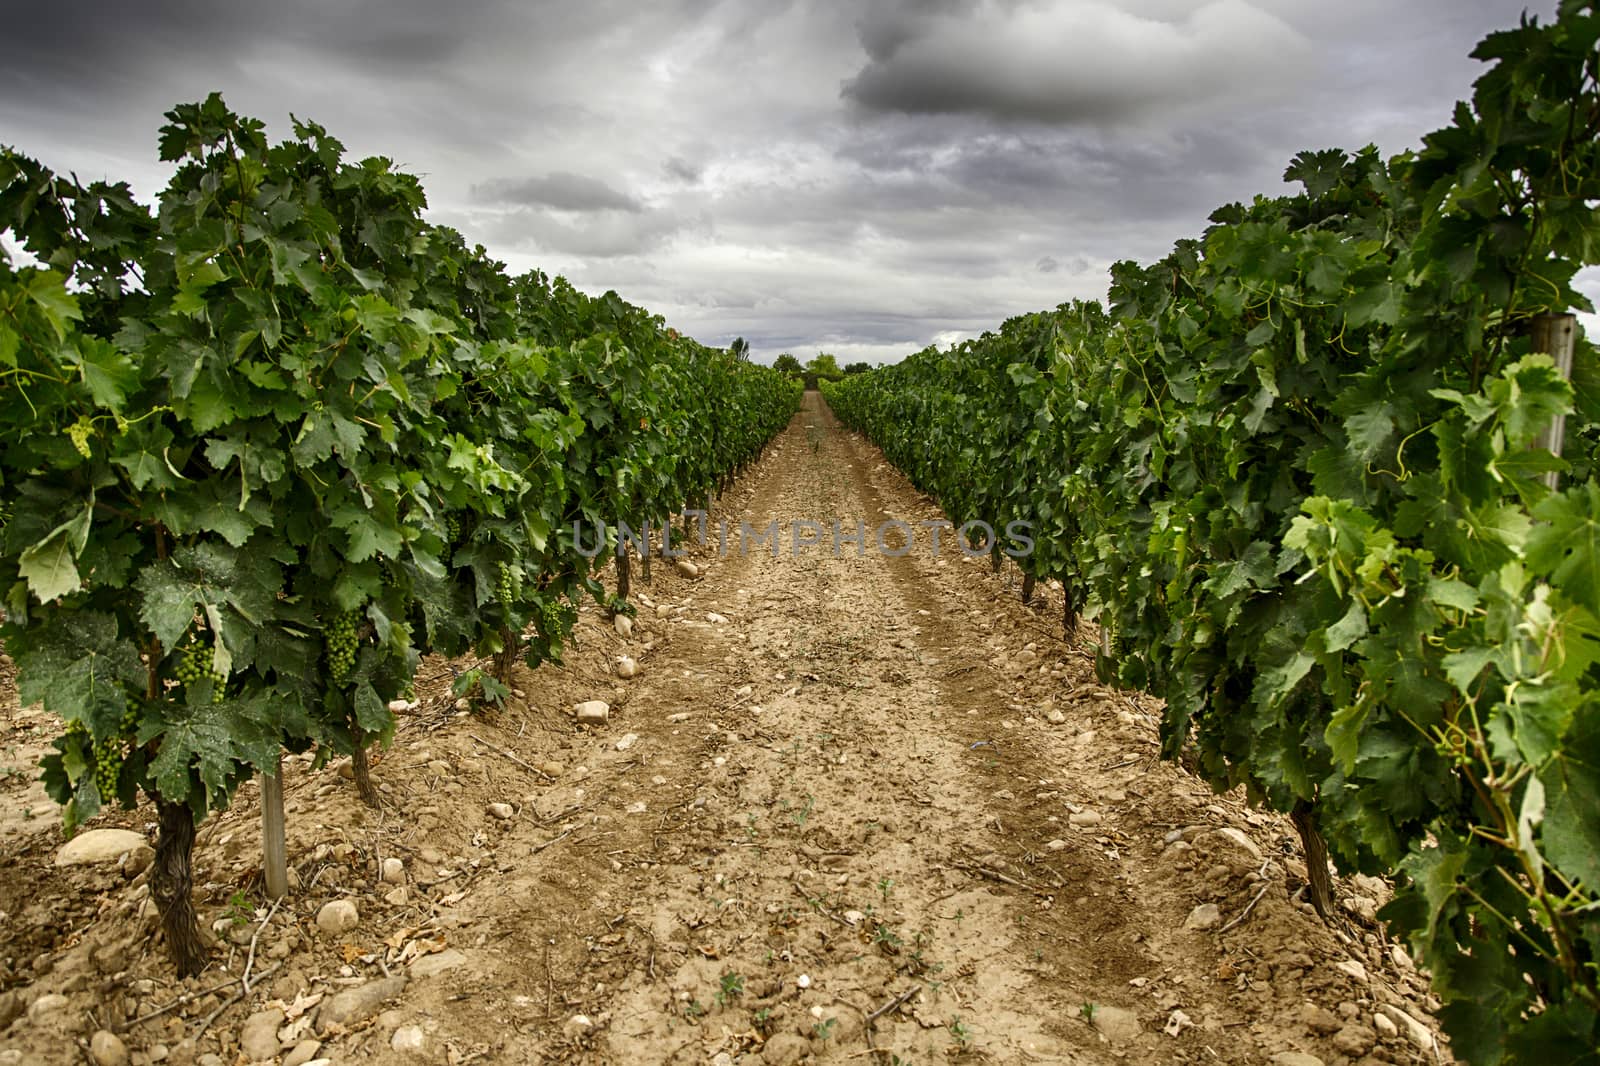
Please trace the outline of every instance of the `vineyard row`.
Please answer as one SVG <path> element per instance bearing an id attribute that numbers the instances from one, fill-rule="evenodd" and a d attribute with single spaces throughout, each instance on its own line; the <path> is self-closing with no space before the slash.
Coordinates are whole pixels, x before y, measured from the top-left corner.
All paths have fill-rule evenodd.
<path id="1" fill-rule="evenodd" d="M 700 504 L 759 453 L 799 406 L 800 387 L 774 371 L 691 341 L 612 293 L 593 299 L 537 272 L 516 277 L 451 230 L 424 222 L 422 186 L 381 157 L 350 162 L 328 131 L 304 121 L 279 145 L 216 97 L 169 112 L 159 152 L 176 170 L 154 206 L 139 204 L 125 184 L 70 182 L 10 149 L 0 152 L 0 228 L 41 265 L 17 266 L 0 254 L 0 637 L 16 663 L 21 697 L 59 715 L 65 728 L 45 763 L 45 785 L 64 806 L 69 830 L 109 805 L 153 797 L 161 826 L 150 886 L 178 972 L 189 976 L 205 964 L 189 890 L 194 825 L 256 771 L 273 783 L 282 751 L 351 755 L 370 802 L 364 751 L 391 736 L 423 654 L 476 655 L 494 666 L 462 675 L 458 690 L 501 700 L 511 664 L 559 659 L 585 595 L 630 611 L 595 580 L 607 558 L 579 546 L 571 532 L 625 515 L 660 525 L 686 504 Z"/>
<path id="2" fill-rule="evenodd" d="M 1385 160 L 1375 150 L 1302 152 L 1284 174 L 1301 192 L 1218 209 L 1205 233 L 1154 264 L 1117 263 L 1107 306 L 1085 301 L 1014 319 L 977 339 L 822 387 L 838 417 L 868 435 L 957 522 L 1031 522 L 1037 548 L 1021 560 L 1026 599 L 1040 578 L 1064 583 L 1069 636 L 1082 612 L 1103 630 L 1102 676 L 1164 698 L 1163 747 L 1221 789 L 1243 786 L 1254 800 L 1290 814 L 1306 844 L 1313 902 L 1331 915 L 1326 852 L 1345 870 L 1394 875 L 1398 894 L 1381 916 L 1430 967 L 1455 1055 L 1469 1062 L 1592 1062 L 1600 1037 L 1600 362 L 1568 312 L 1591 307 L 1571 284 L 1577 271 L 1600 260 L 1600 17 L 1594 4 L 1568 1 L 1549 25 L 1532 20 L 1483 40 L 1473 55 L 1492 64 L 1448 126 L 1425 137 L 1421 150 Z"/>

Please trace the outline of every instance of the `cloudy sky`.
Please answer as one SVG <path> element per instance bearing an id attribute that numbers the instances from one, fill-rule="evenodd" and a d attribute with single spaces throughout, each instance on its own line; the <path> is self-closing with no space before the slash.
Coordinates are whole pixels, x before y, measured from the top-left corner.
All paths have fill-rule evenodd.
<path id="1" fill-rule="evenodd" d="M 8 36 L 0 46 L 0 140 L 82 178 L 126 179 L 146 198 L 165 182 L 155 140 L 164 110 L 219 89 L 233 108 L 266 120 L 273 137 L 287 136 L 290 113 L 325 124 L 355 155 L 386 154 L 425 180 L 433 220 L 456 227 L 518 271 L 537 266 L 596 293 L 612 287 L 708 344 L 745 336 L 763 362 L 783 351 L 882 361 L 992 328 L 1007 316 L 1105 292 L 1111 261 L 1160 257 L 1178 237 L 1196 236 L 1217 204 L 1280 190 L 1284 164 L 1300 148 L 1412 147 L 1466 95 L 1480 65 L 1466 56 L 1484 32 L 1516 24 L 1523 0 L 734 0 L 492 0 L 252 0 L 1 2 Z M 1555 0 L 1534 0 L 1531 11 L 1547 18 Z"/>

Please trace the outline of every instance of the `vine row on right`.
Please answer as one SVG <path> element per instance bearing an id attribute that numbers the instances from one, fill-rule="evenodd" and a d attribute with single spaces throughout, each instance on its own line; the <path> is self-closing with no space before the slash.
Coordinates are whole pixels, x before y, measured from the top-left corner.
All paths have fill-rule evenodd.
<path id="1" fill-rule="evenodd" d="M 1547 353 L 1543 327 L 1588 304 L 1571 282 L 1600 256 L 1600 101 L 1597 4 L 1567 0 L 1549 24 L 1533 19 L 1484 39 L 1473 55 L 1491 64 L 1447 126 L 1425 137 L 1421 150 L 1385 160 L 1375 150 L 1302 152 L 1284 174 L 1302 192 L 1218 209 L 1207 231 L 1155 264 L 1113 266 L 1109 305 L 1081 301 L 1010 320 L 980 338 L 822 387 L 837 416 L 869 437 L 957 522 L 1032 522 L 1036 547 L 1021 563 L 1029 592 L 1040 577 L 1063 582 L 1069 636 L 1081 612 L 1108 633 L 1102 676 L 1164 698 L 1164 753 L 1189 756 L 1216 789 L 1244 786 L 1253 800 L 1289 813 L 1311 847 L 1325 843 L 1341 869 L 1394 876 L 1398 893 L 1381 916 L 1430 967 L 1454 1053 L 1468 1062 L 1594 1062 L 1600 1038 L 1600 485 L 1595 476 L 1600 404 L 1600 360 L 1580 336 L 1570 381 Z M 1332 903 L 1325 868 L 1311 889 L 1321 911 Z M 1564 415 L 1567 443 L 1552 452 L 1548 427 Z"/>

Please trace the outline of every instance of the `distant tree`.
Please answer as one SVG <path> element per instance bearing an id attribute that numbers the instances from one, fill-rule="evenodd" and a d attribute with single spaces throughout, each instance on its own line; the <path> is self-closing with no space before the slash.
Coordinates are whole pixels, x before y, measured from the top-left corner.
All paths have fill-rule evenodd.
<path id="1" fill-rule="evenodd" d="M 807 375 L 811 378 L 833 381 L 841 379 L 844 375 L 838 364 L 835 356 L 829 353 L 818 353 L 806 366 Z"/>
<path id="2" fill-rule="evenodd" d="M 748 361 L 750 357 L 750 345 L 742 336 L 735 338 L 730 347 L 731 354 L 737 358 Z"/>
<path id="3" fill-rule="evenodd" d="M 797 358 L 791 354 L 786 352 L 779 355 L 773 363 L 773 368 L 791 377 L 798 377 L 803 374 L 804 368 Z"/>
<path id="4" fill-rule="evenodd" d="M 855 362 L 845 366 L 843 372 L 846 376 L 868 372 L 873 369 L 870 363 L 864 362 Z"/>

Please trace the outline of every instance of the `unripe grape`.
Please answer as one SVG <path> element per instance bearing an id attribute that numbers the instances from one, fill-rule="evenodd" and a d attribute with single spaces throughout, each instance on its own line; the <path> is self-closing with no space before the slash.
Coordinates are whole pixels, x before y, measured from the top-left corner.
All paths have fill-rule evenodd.
<path id="1" fill-rule="evenodd" d="M 176 679 L 186 687 L 194 685 L 209 677 L 213 684 L 213 702 L 220 702 L 225 698 L 224 691 L 227 677 L 213 669 L 214 659 L 213 650 L 197 642 L 192 642 L 186 646 L 175 670 Z"/>
<path id="2" fill-rule="evenodd" d="M 88 443 L 91 432 L 91 426 L 87 421 L 81 420 L 66 428 L 66 432 L 73 445 L 84 459 L 91 459 L 91 450 Z"/>
<path id="3" fill-rule="evenodd" d="M 120 737 L 107 737 L 95 742 L 93 746 L 94 762 L 94 779 L 103 801 L 108 802 L 115 797 L 117 790 L 117 783 L 123 761 L 123 747 Z"/>
<path id="4" fill-rule="evenodd" d="M 347 676 L 355 665 L 358 646 L 358 628 L 361 614 L 359 610 L 336 614 L 326 624 L 324 634 L 328 668 L 334 679 L 339 680 Z"/>
<path id="5" fill-rule="evenodd" d="M 132 739 L 136 736 L 138 724 L 143 712 L 143 703 L 137 696 L 129 695 L 126 702 L 126 707 L 119 724 L 119 732 L 121 736 Z"/>
<path id="6" fill-rule="evenodd" d="M 501 562 L 498 569 L 497 598 L 502 606 L 508 608 L 516 601 L 518 589 L 520 584 L 520 571 L 514 569 L 510 564 Z"/>

